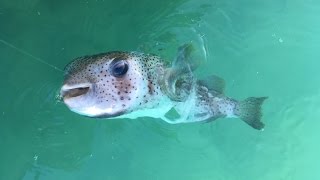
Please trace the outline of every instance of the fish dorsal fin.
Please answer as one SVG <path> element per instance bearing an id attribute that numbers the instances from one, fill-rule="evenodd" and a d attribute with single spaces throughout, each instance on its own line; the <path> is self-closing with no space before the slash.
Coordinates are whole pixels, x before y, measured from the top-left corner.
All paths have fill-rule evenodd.
<path id="1" fill-rule="evenodd" d="M 222 94 L 224 93 L 225 85 L 225 81 L 221 78 L 217 76 L 213 75 L 211 75 L 197 81 L 199 85 L 205 86 L 210 92 L 214 91 L 214 93 Z"/>
<path id="2" fill-rule="evenodd" d="M 177 55 L 176 59 L 174 60 L 172 64 L 172 68 L 177 68 L 184 72 L 193 71 L 200 65 L 200 61 L 193 57 L 194 47 L 193 48 L 192 44 L 184 44 L 178 48 Z"/>

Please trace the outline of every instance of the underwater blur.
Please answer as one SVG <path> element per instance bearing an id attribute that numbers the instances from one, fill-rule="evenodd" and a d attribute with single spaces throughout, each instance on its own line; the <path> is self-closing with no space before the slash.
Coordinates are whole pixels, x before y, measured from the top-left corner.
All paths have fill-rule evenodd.
<path id="1" fill-rule="evenodd" d="M 270 180 L 281 179 L 285 180 L 320 179 L 318 171 L 320 164 L 320 146 L 318 142 L 320 123 L 320 99 L 319 62 L 320 26 L 318 18 L 320 14 L 320 1 L 310 0 L 214 0 L 171 0 L 153 1 L 141 0 L 137 1 L 119 0 L 71 0 L 67 1 L 33 0 L 0 0 L 0 74 L 3 78 L 1 87 L 0 116 L 0 179 L 8 180 L 51 179 L 153 179 L 221 180 L 248 179 Z M 175 59 L 178 47 L 186 43 L 193 43 L 195 51 L 195 57 L 203 61 L 195 71 L 196 77 L 204 77 L 213 74 L 223 78 L 226 84 L 225 94 L 240 100 L 250 97 L 270 97 L 264 102 L 262 120 L 265 124 L 264 131 L 255 130 L 239 120 L 226 118 L 206 123 L 169 124 L 157 118 L 145 117 L 134 119 L 94 119 L 82 116 L 72 112 L 58 98 L 64 77 L 64 67 L 76 57 L 112 51 L 134 51 L 158 55 L 170 64 Z"/>

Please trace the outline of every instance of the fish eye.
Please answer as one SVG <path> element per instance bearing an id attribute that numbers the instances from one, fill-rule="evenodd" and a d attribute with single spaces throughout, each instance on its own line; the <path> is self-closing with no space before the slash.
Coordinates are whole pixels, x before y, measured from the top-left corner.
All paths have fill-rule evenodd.
<path id="1" fill-rule="evenodd" d="M 111 73 L 113 76 L 118 78 L 123 76 L 127 73 L 129 66 L 128 68 L 128 63 L 124 60 L 115 59 L 111 62 L 110 66 L 111 70 Z"/>

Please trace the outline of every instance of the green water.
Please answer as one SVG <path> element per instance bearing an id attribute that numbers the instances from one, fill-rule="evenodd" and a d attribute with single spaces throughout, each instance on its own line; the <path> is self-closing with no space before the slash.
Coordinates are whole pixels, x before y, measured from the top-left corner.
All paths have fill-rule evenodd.
<path id="1" fill-rule="evenodd" d="M 69 179 L 145 179 L 244 180 L 299 180 L 320 179 L 320 147 L 319 143 L 320 131 L 320 82 L 319 78 L 320 58 L 319 48 L 320 40 L 320 1 L 312 0 L 178 0 L 139 1 L 118 0 L 0 0 L 0 73 L 1 79 L 0 94 L 0 180 L 26 179 Z M 124 119 L 99 121 L 83 117 L 71 112 L 61 103 L 56 101 L 56 96 L 62 82 L 62 72 L 41 62 L 46 62 L 61 69 L 75 57 L 113 50 L 131 50 L 157 54 L 172 61 L 177 47 L 183 43 L 192 41 L 197 48 L 199 54 L 206 62 L 197 73 L 200 76 L 216 73 L 227 81 L 226 94 L 237 99 L 241 99 L 251 96 L 270 96 L 264 105 L 263 121 L 267 124 L 263 132 L 254 130 L 238 119 L 221 119 L 213 123 L 197 124 L 170 125 L 158 119 L 144 118 L 133 120 Z"/>

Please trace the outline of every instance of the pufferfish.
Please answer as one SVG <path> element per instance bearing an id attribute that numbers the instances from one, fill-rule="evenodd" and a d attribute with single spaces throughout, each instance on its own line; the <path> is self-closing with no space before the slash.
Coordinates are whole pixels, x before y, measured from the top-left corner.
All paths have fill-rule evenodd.
<path id="1" fill-rule="evenodd" d="M 267 97 L 250 97 L 241 101 L 225 96 L 223 91 L 225 86 L 224 80 L 218 76 L 212 75 L 202 78 L 196 78 L 194 74 L 195 69 L 199 66 L 199 61 L 192 55 L 193 51 L 193 47 L 189 43 L 178 48 L 178 52 L 176 58 L 170 65 L 156 55 L 147 54 L 136 52 L 129 52 L 115 51 L 93 55 L 81 57 L 75 59 L 65 67 L 64 81 L 60 91 L 60 95 L 64 102 L 70 110 L 81 115 L 94 118 L 126 118 L 135 119 L 141 117 L 149 117 L 161 119 L 171 124 L 202 122 L 210 122 L 220 118 L 239 118 L 252 127 L 259 130 L 264 129 L 264 124 L 261 120 L 262 114 L 261 105 Z"/>

